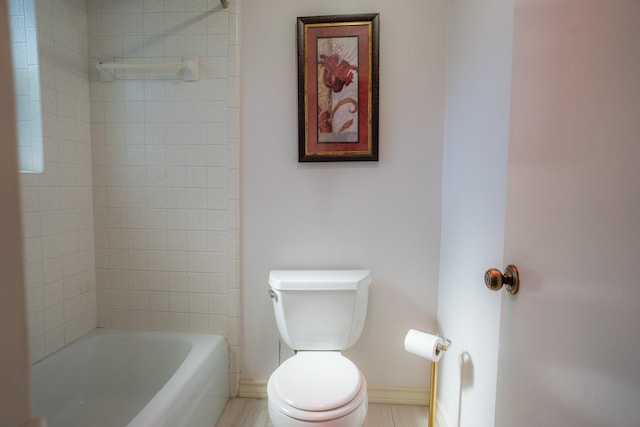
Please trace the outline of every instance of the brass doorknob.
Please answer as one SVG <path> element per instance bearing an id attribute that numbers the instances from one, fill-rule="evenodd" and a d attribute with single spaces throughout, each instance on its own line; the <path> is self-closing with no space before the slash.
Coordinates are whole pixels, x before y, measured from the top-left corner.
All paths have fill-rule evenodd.
<path id="1" fill-rule="evenodd" d="M 516 294 L 519 289 L 519 276 L 517 267 L 514 265 L 508 265 L 505 270 L 504 274 L 499 271 L 498 269 L 492 268 L 486 271 L 484 279 L 487 287 L 492 290 L 497 291 L 501 289 L 504 286 L 507 291 L 512 294 Z"/>

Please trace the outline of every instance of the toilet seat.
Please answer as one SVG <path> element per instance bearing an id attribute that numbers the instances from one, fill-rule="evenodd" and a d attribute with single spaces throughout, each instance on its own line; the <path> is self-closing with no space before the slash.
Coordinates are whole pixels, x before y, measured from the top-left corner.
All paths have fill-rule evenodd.
<path id="1" fill-rule="evenodd" d="M 339 418 L 345 416 L 359 408 L 366 400 L 366 380 L 355 364 L 338 352 L 334 351 L 312 351 L 308 352 L 299 352 L 294 356 L 284 362 L 271 376 L 268 382 L 267 391 L 271 406 L 287 416 L 298 420 L 314 422 L 325 421 Z"/>

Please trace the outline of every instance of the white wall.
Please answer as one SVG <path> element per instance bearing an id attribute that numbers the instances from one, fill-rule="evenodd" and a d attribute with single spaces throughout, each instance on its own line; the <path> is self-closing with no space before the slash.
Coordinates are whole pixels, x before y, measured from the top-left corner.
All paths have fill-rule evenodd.
<path id="1" fill-rule="evenodd" d="M 12 427 L 23 423 L 29 416 L 28 360 L 28 347 L 22 253 L 22 239 L 20 231 L 20 219 L 17 147 L 12 75 L 7 12 L 4 2 L 0 7 L 0 75 L 4 76 L 0 81 L 0 93 L 7 94 L 0 102 L 0 200 L 0 236 L 0 271 L 2 271 L 2 284 L 0 288 L 0 341 L 2 348 L 0 352 L 0 425 Z"/>
<path id="2" fill-rule="evenodd" d="M 242 17 L 242 211 L 242 304 L 243 316 L 241 378 L 252 380 L 266 380 L 278 364 L 278 336 L 270 300 L 266 292 L 268 273 L 272 269 L 319 268 L 369 268 L 373 276 L 367 321 L 362 338 L 347 354 L 363 371 L 370 385 L 428 387 L 427 362 L 403 351 L 403 339 L 409 327 L 435 331 L 439 253 L 442 149 L 445 73 L 446 1 L 404 1 L 396 2 L 360 0 L 348 2 L 333 0 L 318 2 L 244 0 Z M 344 163 L 302 164 L 297 162 L 297 107 L 296 17 L 329 14 L 369 13 L 380 12 L 380 161 L 376 163 Z"/>
<path id="3" fill-rule="evenodd" d="M 27 294 L 31 361 L 35 362 L 96 327 L 95 275 L 89 105 L 89 88 L 87 60 L 87 14 L 85 2 L 68 0 L 54 2 L 37 0 L 37 10 L 44 145 L 44 172 L 40 174 L 20 174 L 23 217 L 25 280 Z"/>
<path id="4" fill-rule="evenodd" d="M 91 126 L 96 234 L 98 325 L 103 327 L 200 332 L 226 335 L 231 345 L 231 391 L 238 381 L 238 232 L 238 96 L 237 39 L 238 3 L 233 1 L 230 10 L 223 10 L 218 1 L 97 1 L 89 1 L 89 51 L 91 67 Z M 179 60 L 188 53 L 200 57 L 200 79 L 191 83 L 162 75 L 122 74 L 113 82 L 101 82 L 93 65 L 103 55 L 118 57 L 119 62 L 162 62 Z"/>
<path id="5" fill-rule="evenodd" d="M 509 115 L 513 0 L 472 1 L 456 0 L 450 2 L 448 41 L 447 96 L 443 183 L 442 234 L 438 312 L 438 321 L 444 335 L 454 341 L 450 351 L 444 355 L 440 367 L 442 380 L 439 389 L 439 401 L 455 426 L 492 426 L 494 422 L 495 395 L 500 321 L 500 294 L 489 291 L 483 281 L 484 271 L 491 267 L 502 268 L 506 191 L 506 175 Z"/>

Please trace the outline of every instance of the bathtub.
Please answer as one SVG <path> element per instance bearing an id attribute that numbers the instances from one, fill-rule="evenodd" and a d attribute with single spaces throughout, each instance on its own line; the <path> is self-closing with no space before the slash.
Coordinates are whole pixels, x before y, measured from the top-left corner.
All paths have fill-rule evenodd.
<path id="1" fill-rule="evenodd" d="M 32 413 L 45 415 L 48 427 L 178 427 L 214 427 L 228 399 L 228 351 L 225 337 L 211 335 L 156 332 L 118 331 L 106 329 L 97 329 L 39 362 L 31 368 Z"/>

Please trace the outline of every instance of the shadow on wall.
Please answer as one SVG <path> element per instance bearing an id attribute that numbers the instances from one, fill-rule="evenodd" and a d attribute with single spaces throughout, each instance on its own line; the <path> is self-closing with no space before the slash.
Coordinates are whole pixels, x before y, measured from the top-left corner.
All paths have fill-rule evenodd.
<path id="1" fill-rule="evenodd" d="M 474 382 L 474 365 L 471 356 L 468 352 L 465 351 L 460 354 L 459 358 L 460 376 L 460 383 L 458 409 L 458 427 L 460 427 L 461 418 L 462 412 L 462 394 L 465 389 L 472 389 Z"/>

